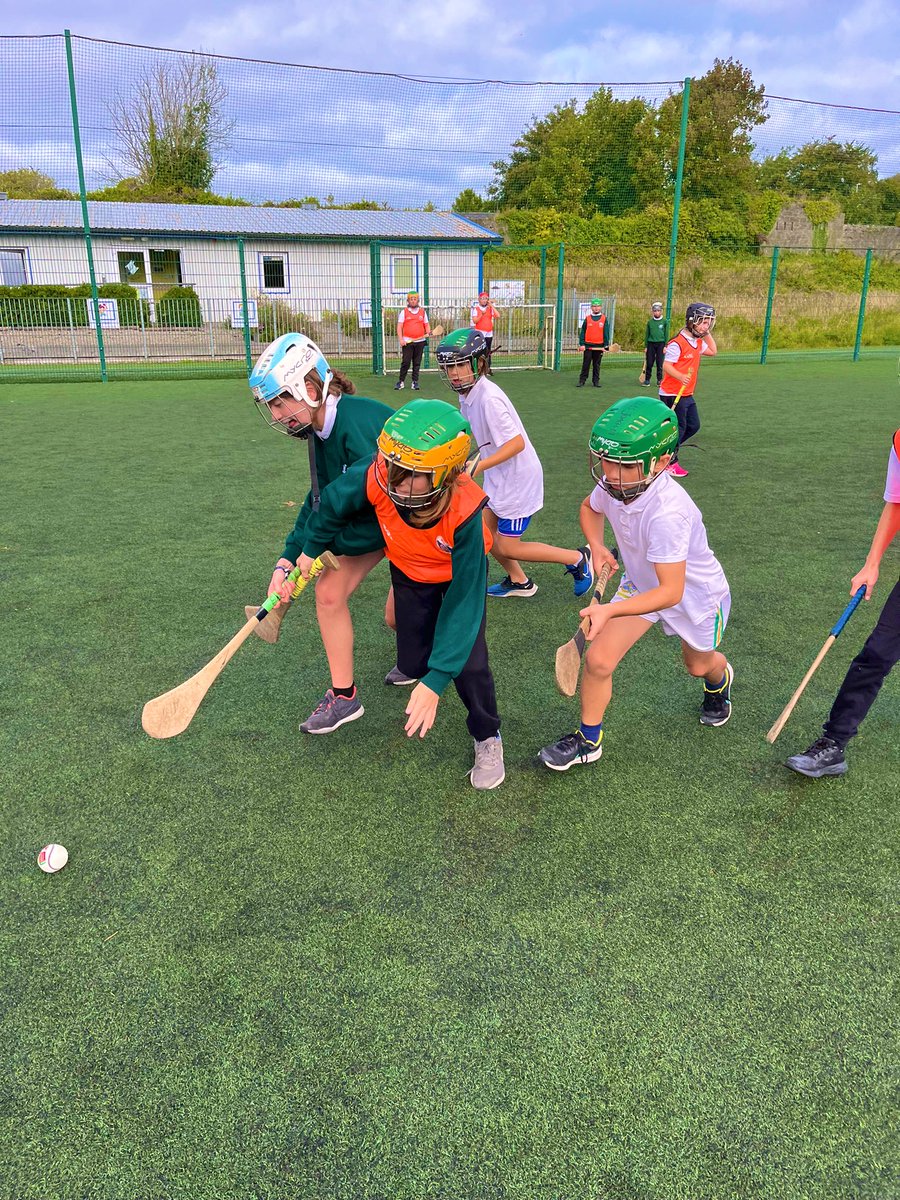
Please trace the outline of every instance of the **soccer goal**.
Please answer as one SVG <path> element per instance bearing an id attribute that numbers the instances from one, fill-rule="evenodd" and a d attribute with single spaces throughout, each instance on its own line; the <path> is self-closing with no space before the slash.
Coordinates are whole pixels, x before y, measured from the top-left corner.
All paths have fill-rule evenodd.
<path id="1" fill-rule="evenodd" d="M 492 365 L 494 370 L 533 368 L 552 369 L 556 323 L 555 304 L 522 303 L 500 308 L 499 317 L 493 328 Z M 400 349 L 397 337 L 397 321 L 399 307 L 395 305 L 382 308 L 382 343 L 384 347 L 384 374 L 396 374 L 400 366 Z M 446 333 L 469 324 L 469 303 L 431 303 L 427 307 L 431 330 L 440 329 Z M 427 343 L 422 364 L 423 370 L 437 370 L 435 351 L 440 338 L 432 336 Z"/>

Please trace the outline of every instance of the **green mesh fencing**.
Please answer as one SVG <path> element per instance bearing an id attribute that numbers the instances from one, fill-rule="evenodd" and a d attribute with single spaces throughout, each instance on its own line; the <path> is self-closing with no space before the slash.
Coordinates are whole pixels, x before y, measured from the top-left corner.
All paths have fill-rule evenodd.
<path id="1" fill-rule="evenodd" d="M 719 351 L 763 360 L 786 353 L 887 353 L 900 342 L 900 114 L 772 97 L 737 62 L 717 62 L 705 76 L 684 82 L 574 84 L 436 80 L 263 62 L 56 35 L 0 38 L 0 93 L 5 133 L 0 208 L 0 380 L 242 374 L 268 340 L 298 327 L 356 371 L 394 372 L 400 363 L 395 320 L 409 290 L 418 290 L 434 327 L 467 324 L 478 292 L 486 288 L 497 308 L 494 366 L 560 369 L 575 362 L 584 308 L 595 294 L 604 301 L 613 347 L 608 362 L 638 366 L 651 300 L 663 299 L 674 333 L 693 299 L 716 305 Z M 423 366 L 433 370 L 431 342 Z"/>

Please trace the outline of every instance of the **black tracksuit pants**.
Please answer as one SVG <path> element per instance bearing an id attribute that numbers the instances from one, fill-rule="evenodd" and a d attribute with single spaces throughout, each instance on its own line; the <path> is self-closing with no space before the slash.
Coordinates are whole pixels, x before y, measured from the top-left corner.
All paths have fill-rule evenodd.
<path id="1" fill-rule="evenodd" d="M 401 366 L 399 376 L 399 382 L 404 382 L 411 365 L 412 369 L 412 383 L 419 383 L 419 373 L 426 343 L 422 342 L 411 342 L 404 344 L 402 351 Z"/>
<path id="2" fill-rule="evenodd" d="M 645 356 L 645 374 L 647 383 L 651 382 L 651 376 L 655 367 L 657 385 L 661 382 L 663 375 L 663 367 L 665 342 L 647 342 Z"/>
<path id="3" fill-rule="evenodd" d="M 394 592 L 397 632 L 397 666 L 407 677 L 420 679 L 427 673 L 441 602 L 451 582 L 425 583 L 413 580 L 392 563 L 390 568 Z M 486 619 L 486 595 L 478 633 L 470 655 L 461 672 L 454 680 L 456 690 L 467 712 L 467 727 L 474 740 L 481 741 L 496 736 L 500 729 L 500 719 L 497 709 L 494 680 L 490 669 L 485 635 Z M 485 585 L 487 580 L 487 568 L 485 564 Z"/>
<path id="4" fill-rule="evenodd" d="M 592 382 L 595 386 L 599 384 L 599 377 L 601 360 L 604 352 L 603 348 L 591 346 L 585 346 L 584 350 L 579 383 L 585 383 L 590 369 L 592 373 Z"/>
<path id="5" fill-rule="evenodd" d="M 825 734 L 843 748 L 858 731 L 859 727 L 875 700 L 888 674 L 900 659 L 900 579 L 887 598 L 873 632 L 851 664 L 836 697 L 829 716 L 823 728 Z"/>

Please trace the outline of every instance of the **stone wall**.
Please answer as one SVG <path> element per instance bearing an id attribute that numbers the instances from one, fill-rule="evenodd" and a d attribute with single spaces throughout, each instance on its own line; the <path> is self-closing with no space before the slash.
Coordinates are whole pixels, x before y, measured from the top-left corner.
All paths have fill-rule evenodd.
<path id="1" fill-rule="evenodd" d="M 846 225 L 842 212 L 825 226 L 825 248 L 831 250 L 845 249 L 862 256 L 870 246 L 881 257 L 900 260 L 900 227 L 872 225 Z M 782 209 L 772 231 L 759 242 L 763 251 L 770 251 L 775 246 L 788 250 L 810 250 L 814 248 L 814 227 L 807 216 L 801 203 L 791 203 Z"/>

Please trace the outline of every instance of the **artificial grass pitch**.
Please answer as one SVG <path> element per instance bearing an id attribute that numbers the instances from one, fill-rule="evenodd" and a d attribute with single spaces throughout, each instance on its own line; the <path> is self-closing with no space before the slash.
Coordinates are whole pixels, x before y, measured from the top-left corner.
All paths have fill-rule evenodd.
<path id="1" fill-rule="evenodd" d="M 888 550 L 875 600 L 861 607 L 815 677 L 774 749 L 763 738 L 843 608 L 880 513 L 888 443 L 900 406 L 892 362 L 751 365 L 705 363 L 697 398 L 704 427 L 682 458 L 734 596 L 723 648 L 735 666 L 734 718 L 720 730 L 699 726 L 700 685 L 684 675 L 676 643 L 652 631 L 617 671 L 600 763 L 560 775 L 535 765 L 536 750 L 575 725 L 578 708 L 553 688 L 553 655 L 578 624 L 570 581 L 557 567 L 537 566 L 534 600 L 490 603 L 488 636 L 503 722 L 508 779 L 497 792 L 476 793 L 465 778 L 473 756 L 459 701 L 449 692 L 425 741 L 402 736 L 406 691 L 382 686 L 395 654 L 381 617 L 389 577 L 380 566 L 352 600 L 364 718 L 325 738 L 296 731 L 328 684 L 311 594 L 287 615 L 277 647 L 250 639 L 224 673 L 181 738 L 153 743 L 140 729 L 140 707 L 205 664 L 243 624 L 243 604 L 259 600 L 306 488 L 305 448 L 264 428 L 238 381 L 0 388 L 0 585 L 6 619 L 0 743 L 3 1082 L 0 1086 L 0 1196 L 5 1200 L 263 1200 L 700 1200 L 896 1196 L 894 933 L 900 688 L 892 675 L 850 751 L 848 776 L 811 784 L 780 764 L 813 739 L 897 572 L 897 547 Z M 589 489 L 586 435 L 601 407 L 640 390 L 625 372 L 603 372 L 604 390 L 576 390 L 574 373 L 500 373 L 544 461 L 547 500 L 529 535 L 578 546 L 577 505 Z M 48 841 L 66 844 L 72 858 L 60 875 L 43 876 L 34 859 Z M 360 392 L 397 400 L 389 380 L 359 377 Z M 451 396 L 431 375 L 421 395 Z"/>

